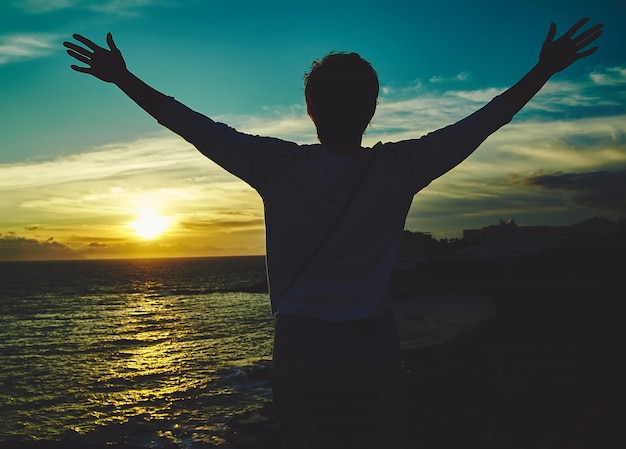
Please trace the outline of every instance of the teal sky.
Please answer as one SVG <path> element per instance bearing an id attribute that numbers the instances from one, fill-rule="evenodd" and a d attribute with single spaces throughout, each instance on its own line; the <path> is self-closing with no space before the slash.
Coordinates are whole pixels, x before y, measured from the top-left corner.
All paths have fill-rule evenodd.
<path id="1" fill-rule="evenodd" d="M 250 133 L 275 136 L 303 143 L 315 142 L 315 132 L 304 111 L 302 77 L 312 61 L 333 50 L 357 51 L 378 70 L 382 88 L 379 108 L 363 144 L 417 137 L 464 117 L 509 86 L 534 65 L 551 21 L 556 22 L 559 35 L 583 15 L 606 25 L 599 52 L 557 75 L 512 123 L 489 139 L 470 159 L 417 195 L 407 221 L 407 229 L 431 232 L 437 237 L 458 236 L 462 229 L 485 226 L 512 215 L 520 225 L 572 224 L 598 214 L 614 220 L 626 216 L 626 4 L 622 1 L 450 1 L 422 2 L 389 0 L 385 2 L 333 1 L 306 3 L 289 1 L 135 0 L 10 0 L 0 3 L 0 240 L 15 245 L 30 245 L 34 251 L 62 251 L 82 256 L 259 254 L 264 251 L 261 202 L 246 185 L 219 170 L 181 140 L 164 130 L 113 86 L 71 71 L 62 43 L 78 32 L 103 45 L 106 31 L 112 32 L 132 71 L 159 90 L 216 119 Z M 168 218 L 170 226 L 157 240 L 140 240 L 127 229 L 147 203 L 157 215 Z"/>

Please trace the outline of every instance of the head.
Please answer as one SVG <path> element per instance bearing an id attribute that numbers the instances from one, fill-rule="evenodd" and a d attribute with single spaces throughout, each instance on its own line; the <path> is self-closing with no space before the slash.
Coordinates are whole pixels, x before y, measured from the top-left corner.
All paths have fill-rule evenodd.
<path id="1" fill-rule="evenodd" d="M 362 136 L 375 111 L 379 89 L 378 77 L 373 67 L 356 53 L 330 53 L 321 60 L 313 62 L 310 70 L 305 76 L 305 96 L 308 114 L 315 124 L 320 142 L 330 147 L 360 144 Z"/>

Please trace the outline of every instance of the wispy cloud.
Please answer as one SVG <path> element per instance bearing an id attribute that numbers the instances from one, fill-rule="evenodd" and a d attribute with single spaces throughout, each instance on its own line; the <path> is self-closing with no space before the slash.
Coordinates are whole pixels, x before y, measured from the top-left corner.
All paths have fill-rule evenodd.
<path id="1" fill-rule="evenodd" d="M 118 15 L 136 15 L 140 9 L 151 6 L 174 6 L 176 2 L 169 0 L 18 0 L 13 2 L 13 6 L 29 13 L 38 14 L 46 13 L 59 10 L 73 8 Z"/>
<path id="2" fill-rule="evenodd" d="M 56 41 L 59 37 L 53 34 L 39 33 L 21 33 L 15 34 L 0 36 L 0 64 L 4 64 L 32 59 L 46 56 L 57 50 L 58 46 Z"/>
<path id="3" fill-rule="evenodd" d="M 239 130 L 253 135 L 257 135 L 279 137 L 285 140 L 297 142 L 303 144 L 317 142 L 317 138 L 315 128 L 311 120 L 308 116 L 304 105 L 294 105 L 289 107 L 264 108 L 262 114 L 256 115 L 222 115 L 214 117 L 215 120 L 228 124 Z"/>
<path id="4" fill-rule="evenodd" d="M 622 67 L 611 67 L 603 71 L 595 71 L 590 74 L 590 77 L 593 82 L 599 85 L 608 85 L 613 86 L 618 85 L 622 85 L 626 84 L 626 68 Z"/>
<path id="5" fill-rule="evenodd" d="M 552 114 L 570 113 L 572 108 L 586 108 L 586 115 L 601 115 L 612 114 L 616 112 L 623 113 L 626 102 L 626 67 L 610 67 L 592 72 L 585 78 L 578 80 L 559 79 L 549 82 L 529 104 L 523 113 L 534 113 L 542 111 Z"/>
<path id="6" fill-rule="evenodd" d="M 171 6 L 176 4 L 176 2 L 165 0 L 110 0 L 106 1 L 99 1 L 89 2 L 88 8 L 94 11 L 110 14 L 125 15 L 137 15 L 142 8 L 153 6 Z"/>
<path id="7" fill-rule="evenodd" d="M 430 78 L 429 82 L 433 83 L 456 82 L 462 82 L 467 81 L 471 79 L 471 74 L 467 72 L 461 72 L 453 76 L 445 76 L 437 75 Z"/>
<path id="8" fill-rule="evenodd" d="M 32 13 L 42 13 L 72 7 L 81 2 L 78 0 L 17 0 L 12 2 L 12 5 L 17 8 Z"/>

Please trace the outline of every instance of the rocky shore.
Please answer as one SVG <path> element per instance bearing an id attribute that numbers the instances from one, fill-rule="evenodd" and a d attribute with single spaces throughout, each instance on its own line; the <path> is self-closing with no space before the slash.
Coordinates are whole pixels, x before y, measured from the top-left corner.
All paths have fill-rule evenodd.
<path id="1" fill-rule="evenodd" d="M 493 318 L 453 341 L 430 347 L 405 352 L 410 382 L 413 411 L 413 446 L 433 448 L 538 448 L 581 449 L 626 447 L 626 439 L 621 429 L 626 416 L 623 405 L 626 398 L 626 327 L 623 265 L 618 262 L 626 249 L 624 239 L 607 241 L 598 240 L 575 242 L 537 254 L 506 261 L 439 260 L 422 269 L 423 281 L 418 287 L 403 275 L 394 284 L 405 296 L 412 289 L 427 291 L 460 291 L 486 295 L 494 301 L 495 311 Z"/>

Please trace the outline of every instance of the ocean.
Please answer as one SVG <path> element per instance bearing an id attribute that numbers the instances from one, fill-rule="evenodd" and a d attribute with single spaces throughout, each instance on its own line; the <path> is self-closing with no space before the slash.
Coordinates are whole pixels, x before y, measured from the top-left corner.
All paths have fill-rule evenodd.
<path id="1" fill-rule="evenodd" d="M 270 401 L 271 392 L 267 374 L 271 368 L 273 321 L 267 294 L 242 292 L 250 286 L 264 282 L 264 257 L 30 262 L 3 262 L 0 266 L 0 441 L 75 440 L 98 444 L 122 442 L 140 447 L 163 448 L 173 443 L 182 448 L 217 446 L 225 442 L 229 423 L 235 416 L 259 409 Z"/>
<path id="2" fill-rule="evenodd" d="M 270 384 L 273 320 L 267 293 L 251 293 L 266 281 L 263 256 L 214 258 L 99 260 L 0 263 L 0 448 L 7 441 L 39 442 L 48 441 L 72 442 L 72 447 L 123 443 L 133 447 L 194 449 L 229 445 L 237 431 L 233 423 L 246 423 L 267 415 L 271 397 Z M 403 343 L 416 347 L 440 343 L 474 327 L 494 311 L 488 298 L 459 295 L 434 295 L 396 302 L 396 309 Z"/>

